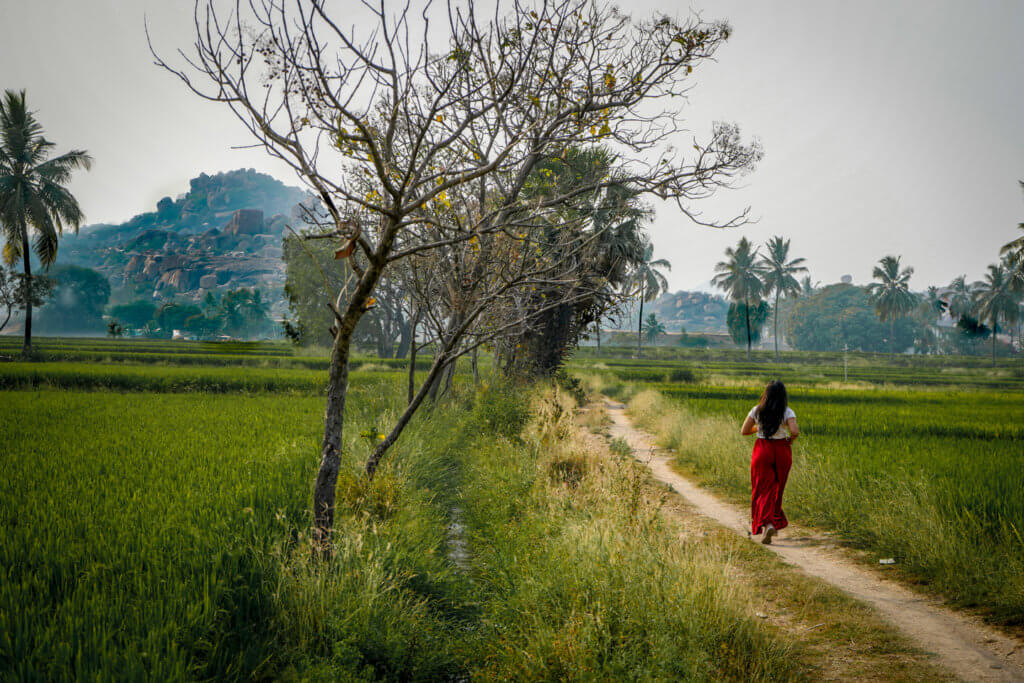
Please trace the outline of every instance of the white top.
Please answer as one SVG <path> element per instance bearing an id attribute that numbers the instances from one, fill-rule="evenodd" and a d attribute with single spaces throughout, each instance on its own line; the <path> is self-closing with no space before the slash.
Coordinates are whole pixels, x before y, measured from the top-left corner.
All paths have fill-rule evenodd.
<path id="1" fill-rule="evenodd" d="M 795 412 L 791 408 L 787 406 L 780 426 L 776 433 L 769 438 L 774 439 L 786 439 L 790 436 L 787 424 L 787 420 L 796 418 Z M 759 406 L 754 406 L 748 414 L 749 418 L 757 422 L 756 414 Z M 759 424 L 757 434 L 757 438 L 766 438 Z"/>

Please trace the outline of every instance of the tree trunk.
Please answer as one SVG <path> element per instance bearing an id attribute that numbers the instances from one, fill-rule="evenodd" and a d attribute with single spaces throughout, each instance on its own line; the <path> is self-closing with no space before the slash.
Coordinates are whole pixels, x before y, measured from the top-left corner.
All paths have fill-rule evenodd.
<path id="1" fill-rule="evenodd" d="M 747 298 L 745 296 L 744 300 L 746 329 L 747 337 L 747 357 L 749 362 L 751 359 L 751 352 L 752 340 L 749 310 L 749 306 Z"/>
<path id="2" fill-rule="evenodd" d="M 775 293 L 774 318 L 774 335 L 775 357 L 775 361 L 779 362 L 778 333 L 778 313 L 779 293 L 777 289 Z"/>
<path id="3" fill-rule="evenodd" d="M 601 338 L 600 333 L 601 335 L 600 318 L 596 322 L 596 330 L 597 352 L 600 356 L 601 346 Z"/>
<path id="4" fill-rule="evenodd" d="M 390 334 L 391 327 L 388 317 L 385 313 L 381 313 L 377 318 L 377 337 L 376 344 L 378 357 L 387 359 L 393 357 L 394 345 L 394 340 Z"/>
<path id="5" fill-rule="evenodd" d="M 436 401 L 447 393 L 452 388 L 455 363 L 453 362 L 444 366 L 442 369 L 424 382 L 429 384 L 428 396 L 432 402 Z"/>
<path id="6" fill-rule="evenodd" d="M 639 317 L 638 330 L 637 355 L 639 359 L 642 355 L 642 336 L 643 314 L 643 306 L 644 302 L 643 289 L 643 284 L 641 284 Z"/>
<path id="7" fill-rule="evenodd" d="M 397 349 L 394 357 L 398 359 L 404 359 L 409 352 L 412 344 L 414 344 L 412 325 L 410 321 L 405 320 L 401 320 L 399 324 L 400 326 L 400 335 Z"/>
<path id="8" fill-rule="evenodd" d="M 418 321 L 415 317 L 410 325 L 411 329 L 410 336 L 412 340 L 409 349 L 408 391 L 408 397 L 407 404 L 411 404 L 414 398 L 415 378 L 416 363 L 417 345 L 415 339 L 416 326 Z"/>
<path id="9" fill-rule="evenodd" d="M 8 323 L 12 315 L 13 305 L 9 303 L 6 307 L 6 316 L 4 322 L 0 326 L 0 332 L 4 329 Z"/>
<path id="10" fill-rule="evenodd" d="M 325 415 L 324 434 L 321 451 L 321 460 L 314 487 L 314 538 L 317 552 L 324 557 L 330 555 L 335 503 L 335 490 L 339 472 L 345 403 L 347 396 L 351 337 L 354 324 L 341 324 L 332 347 Z"/>
<path id="11" fill-rule="evenodd" d="M 455 360 L 447 360 L 447 352 L 438 348 L 438 352 L 425 380 L 403 413 L 399 418 L 390 432 L 380 444 L 378 444 L 367 460 L 365 467 L 366 474 L 369 478 L 373 477 L 383 455 L 398 438 L 416 411 L 432 389 L 440 383 L 441 373 L 454 366 Z"/>
<path id="12" fill-rule="evenodd" d="M 895 349 L 894 345 L 895 339 L 894 333 L 895 317 L 891 318 L 891 322 L 890 343 L 891 357 L 894 362 L 895 359 Z"/>
<path id="13" fill-rule="evenodd" d="M 454 361 L 448 364 L 447 368 L 443 371 L 442 376 L 444 381 L 441 395 L 444 396 L 448 394 L 452 389 L 456 367 L 456 363 Z"/>
<path id="14" fill-rule="evenodd" d="M 27 226 L 23 223 L 21 227 L 22 246 L 23 254 L 25 308 L 25 319 L 23 353 L 26 358 L 31 355 L 32 313 L 32 303 L 33 293 L 30 254 L 30 248 L 28 238 Z"/>
<path id="15" fill-rule="evenodd" d="M 339 313 L 341 293 L 332 308 L 337 330 L 332 343 L 321 459 L 313 490 L 314 540 L 314 551 L 320 557 L 325 558 L 331 555 L 337 479 L 339 474 L 352 337 L 359 322 L 366 311 L 365 307 L 382 276 L 385 263 L 383 259 L 377 260 L 369 259 L 369 263 L 353 291 L 343 314 Z M 378 253 L 385 253 L 393 242 L 396 230 L 395 223 L 384 226 Z"/>
<path id="16" fill-rule="evenodd" d="M 995 316 L 992 321 L 992 363 L 993 367 L 996 367 L 996 339 L 997 319 Z"/>
<path id="17" fill-rule="evenodd" d="M 478 353 L 479 347 L 475 347 L 471 353 L 471 364 L 474 381 L 474 387 L 478 387 L 479 383 L 478 360 Z"/>

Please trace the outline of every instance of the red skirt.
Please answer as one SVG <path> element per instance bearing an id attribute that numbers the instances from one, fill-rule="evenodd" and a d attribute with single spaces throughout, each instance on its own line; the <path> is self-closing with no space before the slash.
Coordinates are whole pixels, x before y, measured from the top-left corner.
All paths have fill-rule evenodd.
<path id="1" fill-rule="evenodd" d="M 789 439 L 768 439 L 756 438 L 751 461 L 751 473 L 752 491 L 751 504 L 752 534 L 759 534 L 765 525 L 770 523 L 777 529 L 784 529 L 789 523 L 782 509 L 783 491 L 793 462 Z"/>

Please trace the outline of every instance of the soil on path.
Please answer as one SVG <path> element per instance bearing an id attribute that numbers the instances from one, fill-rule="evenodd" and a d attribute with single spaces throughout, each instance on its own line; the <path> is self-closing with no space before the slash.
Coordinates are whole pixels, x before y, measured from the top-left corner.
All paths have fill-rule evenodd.
<path id="1" fill-rule="evenodd" d="M 857 599 L 869 604 L 910 639 L 917 647 L 935 654 L 940 664 L 962 679 L 972 681 L 1024 681 L 1024 644 L 997 631 L 970 617 L 950 610 L 936 601 L 884 578 L 827 547 L 829 539 L 789 528 L 769 546 L 764 546 L 807 574 L 821 579 Z M 674 490 L 704 515 L 738 534 L 748 535 L 748 512 L 723 501 L 676 472 L 671 466 L 671 458 L 656 447 L 652 437 L 633 426 L 622 404 L 605 400 L 604 407 L 612 422 L 610 436 L 624 439 L 632 449 L 634 457 L 648 466 L 654 477 Z"/>

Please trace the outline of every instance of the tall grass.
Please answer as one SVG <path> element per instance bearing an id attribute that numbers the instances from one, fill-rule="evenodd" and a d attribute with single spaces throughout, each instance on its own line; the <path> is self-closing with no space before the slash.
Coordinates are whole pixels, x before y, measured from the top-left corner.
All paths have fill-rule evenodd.
<path id="1" fill-rule="evenodd" d="M 790 678 L 796 674 L 789 649 L 747 618 L 726 576 L 728 559 L 702 544 L 682 540 L 665 526 L 658 505 L 644 484 L 645 474 L 628 459 L 609 461 L 593 457 L 570 423 L 571 399 L 537 398 L 532 412 L 540 416 L 520 446 L 511 441 L 480 438 L 466 464 L 465 486 L 459 500 L 472 533 L 474 581 L 484 589 L 482 635 L 488 646 L 473 674 L 484 680 L 762 680 Z M 500 401 L 486 402 L 477 410 L 498 415 L 506 410 Z"/>

